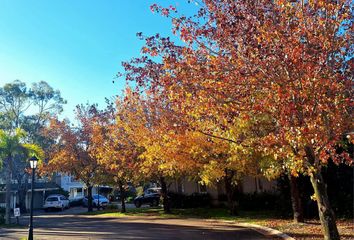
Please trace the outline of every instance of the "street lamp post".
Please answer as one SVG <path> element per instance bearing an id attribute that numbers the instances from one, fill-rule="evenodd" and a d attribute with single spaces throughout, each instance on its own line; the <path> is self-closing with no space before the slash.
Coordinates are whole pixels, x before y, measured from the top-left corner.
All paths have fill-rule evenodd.
<path id="1" fill-rule="evenodd" d="M 30 168 L 32 169 L 32 173 L 31 190 L 31 195 L 30 212 L 30 218 L 29 227 L 28 240 L 33 240 L 33 209 L 34 191 L 35 171 L 35 170 L 37 166 L 38 159 L 36 156 L 32 156 L 29 160 L 30 164 Z"/>
<path id="2" fill-rule="evenodd" d="M 100 186 L 99 185 L 97 186 L 98 198 L 97 211 L 101 210 L 100 209 L 100 194 L 99 196 L 100 192 Z"/>

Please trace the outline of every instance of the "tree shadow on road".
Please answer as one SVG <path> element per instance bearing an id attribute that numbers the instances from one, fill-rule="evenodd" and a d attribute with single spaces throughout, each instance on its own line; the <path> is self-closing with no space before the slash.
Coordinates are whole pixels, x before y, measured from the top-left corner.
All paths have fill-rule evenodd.
<path id="1" fill-rule="evenodd" d="M 52 217 L 47 219 L 37 219 L 34 223 L 35 228 L 34 232 L 37 239 L 125 239 L 173 239 L 241 239 L 267 239 L 266 237 L 252 230 L 246 228 L 234 226 L 217 227 L 217 226 L 210 228 L 199 226 L 176 225 L 165 223 L 154 223 L 143 220 L 145 222 L 122 222 L 114 218 L 90 218 L 84 217 L 66 218 L 64 222 L 62 218 L 56 218 Z M 4 233 L 0 233 L 0 237 L 9 238 L 15 235 L 20 237 L 25 235 L 24 231 L 18 232 L 8 231 Z"/>

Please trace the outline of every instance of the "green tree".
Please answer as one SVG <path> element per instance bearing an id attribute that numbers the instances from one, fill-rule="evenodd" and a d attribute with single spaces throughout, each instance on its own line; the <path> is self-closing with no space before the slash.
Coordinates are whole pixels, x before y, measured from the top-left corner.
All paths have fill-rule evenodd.
<path id="1" fill-rule="evenodd" d="M 19 79 L 7 84 L 0 88 L 0 123 L 1 129 L 12 132 L 17 128 L 22 128 L 28 133 L 27 137 L 36 142 L 39 143 L 44 140 L 41 131 L 51 117 L 60 114 L 63 110 L 63 106 L 67 102 L 62 98 L 59 90 L 54 90 L 46 81 L 41 81 L 37 83 L 33 83 L 29 89 L 23 81 L 22 83 Z"/>
<path id="2" fill-rule="evenodd" d="M 28 110 L 31 104 L 29 104 L 29 92 L 26 86 L 26 84 L 16 79 L 14 82 L 6 84 L 0 89 L 0 104 L 1 120 L 0 124 L 2 129 L 13 130 L 19 127 L 24 113 Z"/>
<path id="3" fill-rule="evenodd" d="M 48 144 L 42 133 L 43 128 L 45 127 L 48 122 L 50 118 L 60 114 L 63 110 L 63 105 L 66 104 L 66 100 L 63 99 L 59 90 L 54 90 L 46 81 L 41 81 L 37 83 L 33 83 L 29 91 L 29 104 L 31 104 L 31 109 L 33 112 L 33 114 L 24 116 L 23 122 L 21 127 L 23 128 L 30 134 L 30 138 L 34 141 L 43 144 Z"/>
<path id="4" fill-rule="evenodd" d="M 6 224 L 10 224 L 10 213 L 11 205 L 10 207 L 11 187 L 11 174 L 14 170 L 14 162 L 15 158 L 21 158 L 25 163 L 29 156 L 34 154 L 41 158 L 43 157 L 43 151 L 38 145 L 26 143 L 26 133 L 21 129 L 17 128 L 13 133 L 7 133 L 0 129 L 0 157 L 4 163 L 6 174 L 5 172 L 6 178 L 6 211 L 5 218 Z"/>
<path id="5" fill-rule="evenodd" d="M 52 143 L 50 139 L 46 138 L 42 133 L 43 128 L 48 124 L 49 118 L 61 113 L 63 109 L 62 107 L 66 102 L 61 96 L 60 92 L 58 90 L 54 90 L 49 84 L 44 81 L 32 84 L 30 88 L 23 82 L 17 80 L 6 84 L 2 87 L 0 87 L 0 128 L 7 132 L 9 134 L 14 134 L 17 127 L 27 131 L 26 138 L 29 142 L 35 143 L 46 149 Z M 18 189 L 21 210 L 26 212 L 25 201 L 25 197 L 27 190 L 28 175 L 25 169 L 26 166 L 21 157 L 15 157 L 12 161 L 12 178 L 16 179 L 18 183 Z M 2 171 L 6 171 L 5 167 Z"/>

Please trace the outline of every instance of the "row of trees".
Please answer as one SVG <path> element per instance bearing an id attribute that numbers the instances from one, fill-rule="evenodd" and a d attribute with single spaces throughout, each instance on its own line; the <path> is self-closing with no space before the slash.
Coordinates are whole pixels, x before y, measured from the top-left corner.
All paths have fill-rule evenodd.
<path id="1" fill-rule="evenodd" d="M 109 184 L 120 189 L 122 202 L 122 211 L 124 211 L 125 190 L 128 184 L 154 180 L 159 182 L 162 188 L 163 203 L 166 212 L 170 211 L 167 194 L 169 180 L 185 176 L 198 180 L 204 184 L 213 185 L 220 180 L 224 180 L 231 212 L 236 215 L 236 206 L 233 196 L 236 189 L 237 182 L 244 174 L 257 174 L 256 159 L 242 148 L 238 148 L 229 142 L 221 139 L 213 139 L 207 134 L 187 128 L 183 123 L 182 118 L 172 111 L 166 103 L 147 95 L 140 95 L 127 88 L 124 97 L 117 99 L 116 104 L 110 103 L 106 109 L 100 111 L 96 105 L 77 105 L 76 114 L 78 126 L 74 126 L 67 120 L 52 119 L 44 135 L 56 142 L 50 147 L 47 155 L 49 159 L 48 163 L 43 166 L 43 172 L 61 172 L 70 174 L 83 181 L 88 188 L 89 202 L 89 211 L 91 211 L 92 185 L 97 184 Z"/>
<path id="2" fill-rule="evenodd" d="M 124 188 L 127 183 L 147 179 L 157 179 L 161 185 L 165 211 L 169 211 L 167 192 L 167 180 L 172 177 L 189 176 L 209 186 L 223 179 L 231 213 L 236 214 L 237 208 L 233 196 L 238 181 L 245 175 L 263 175 L 273 179 L 282 174 L 288 174 L 293 183 L 293 204 L 296 215 L 300 208 L 296 195 L 296 176 L 307 174 L 310 178 L 318 208 L 325 239 L 339 239 L 334 213 L 331 208 L 321 170 L 330 161 L 352 165 L 353 161 L 347 152 L 337 150 L 346 148 L 344 136 L 351 131 L 353 66 L 353 1 L 309 1 L 263 0 L 255 1 L 203 0 L 197 14 L 190 17 L 178 16 L 175 7 L 150 6 L 152 10 L 172 19 L 172 31 L 183 40 L 180 44 L 158 34 L 149 37 L 138 34 L 145 42 L 141 56 L 123 64 L 125 78 L 133 87 L 127 88 L 123 97 L 118 99 L 115 104 L 109 103 L 105 110 L 100 110 L 94 105 L 83 105 L 76 107 L 78 126 L 74 127 L 69 121 L 53 118 L 43 134 L 51 144 L 48 152 L 49 162 L 43 167 L 43 171 L 59 171 L 69 173 L 84 181 L 90 196 L 93 183 L 109 183 L 121 188 L 124 206 Z"/>
<path id="3" fill-rule="evenodd" d="M 184 116 L 173 110 L 167 100 L 148 93 L 141 95 L 127 87 L 125 96 L 117 100 L 115 105 L 111 104 L 104 110 L 98 110 L 96 105 L 82 105 L 77 107 L 76 114 L 79 125 L 74 127 L 66 120 L 62 121 L 52 119 L 49 127 L 46 131 L 46 136 L 55 140 L 56 144 L 52 145 L 48 154 L 50 160 L 43 168 L 48 172 L 58 171 L 71 174 L 84 181 L 88 188 L 89 200 L 92 193 L 91 189 L 94 184 L 107 184 L 118 187 L 121 191 L 122 211 L 125 212 L 125 191 L 127 184 L 147 180 L 158 180 L 162 188 L 164 208 L 166 212 L 170 212 L 167 194 L 167 184 L 170 180 L 185 176 L 195 179 L 206 185 L 213 185 L 220 181 L 224 182 L 231 214 L 237 214 L 237 204 L 233 197 L 239 181 L 245 175 L 265 176 L 275 178 L 284 173 L 289 174 L 293 184 L 293 192 L 297 190 L 296 183 L 296 176 L 307 173 L 300 170 L 295 171 L 288 165 L 292 159 L 285 159 L 261 150 L 257 137 L 259 132 L 269 128 L 266 121 L 256 123 L 248 119 L 240 119 L 237 124 L 229 135 L 215 135 L 222 133 L 208 131 L 190 126 Z M 294 214 L 299 221 L 302 214 L 299 195 L 293 194 L 293 204 L 298 205 Z M 213 123 L 204 121 L 208 128 L 212 128 Z M 89 211 L 93 210 L 89 201 Z"/>
<path id="4" fill-rule="evenodd" d="M 176 9 L 172 6 L 166 8 L 153 4 L 151 10 L 171 19 L 173 32 L 185 43 L 179 44 L 157 34 L 146 38 L 141 32 L 137 35 L 146 41 L 142 51 L 143 56 L 124 63 L 126 80 L 133 82 L 135 87 L 134 94 L 140 93 L 156 106 L 163 106 L 148 121 L 157 117 L 163 123 L 164 112 L 173 112 L 173 116 L 178 116 L 177 126 L 208 137 L 219 146 L 223 145 L 220 152 L 214 152 L 214 165 L 204 165 L 203 170 L 213 169 L 205 175 L 198 173 L 204 181 L 218 171 L 226 180 L 253 166 L 260 172 L 272 178 L 285 171 L 295 177 L 301 174 L 309 176 L 313 187 L 325 239 L 339 239 L 334 214 L 330 206 L 321 170 L 328 162 L 354 164 L 352 159 L 346 151 L 337 151 L 339 147 L 345 147 L 343 137 L 352 130 L 352 111 L 353 55 L 353 1 L 309 1 L 265 0 L 253 1 L 205 0 L 199 3 L 200 9 L 196 15 L 189 17 L 178 15 Z M 160 134 L 167 135 L 172 131 L 170 125 Z M 156 142 L 154 138 L 150 138 L 153 146 Z M 154 125 L 148 125 L 150 130 Z"/>
<path id="5" fill-rule="evenodd" d="M 75 174 L 90 186 L 92 181 L 106 181 L 113 178 L 115 184 L 121 186 L 134 179 L 151 178 L 159 179 L 162 189 L 165 210 L 169 211 L 165 178 L 189 175 L 208 185 L 224 179 L 231 213 L 236 213 L 236 206 L 232 197 L 237 181 L 245 174 L 264 175 L 273 179 L 282 174 L 288 174 L 293 184 L 293 203 L 296 220 L 302 221 L 296 186 L 296 176 L 309 175 L 312 184 L 325 239 L 339 239 L 334 213 L 331 208 L 321 170 L 328 162 L 353 164 L 353 160 L 346 151 L 338 151 L 339 147 L 345 149 L 345 136 L 351 131 L 353 64 L 353 11 L 352 1 L 305 1 L 267 0 L 253 1 L 203 0 L 197 14 L 190 17 L 178 16 L 175 7 L 164 8 L 155 4 L 150 9 L 172 19 L 172 30 L 184 43 L 178 44 L 158 34 L 148 37 L 138 34 L 145 42 L 141 56 L 123 64 L 125 78 L 135 87 L 127 89 L 124 97 L 103 111 L 98 111 L 95 106 L 78 107 L 77 111 L 80 127 L 74 130 L 68 122 L 53 121 L 51 131 L 62 128 L 53 135 L 58 142 L 48 166 Z M 71 159 L 66 166 L 64 159 Z"/>

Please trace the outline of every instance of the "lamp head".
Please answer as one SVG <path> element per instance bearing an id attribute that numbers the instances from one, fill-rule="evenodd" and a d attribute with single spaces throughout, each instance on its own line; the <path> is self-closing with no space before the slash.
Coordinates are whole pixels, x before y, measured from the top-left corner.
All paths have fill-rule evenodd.
<path id="1" fill-rule="evenodd" d="M 36 169 L 37 168 L 37 164 L 39 159 L 35 156 L 32 156 L 29 160 L 31 169 Z"/>

